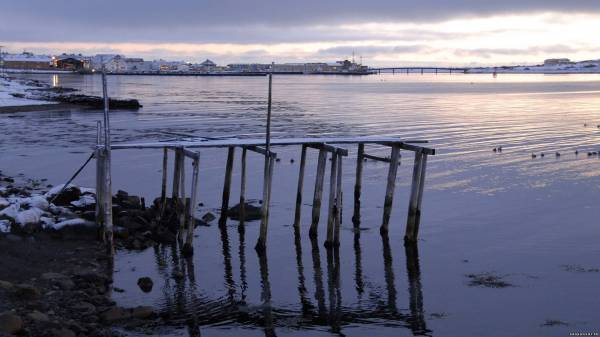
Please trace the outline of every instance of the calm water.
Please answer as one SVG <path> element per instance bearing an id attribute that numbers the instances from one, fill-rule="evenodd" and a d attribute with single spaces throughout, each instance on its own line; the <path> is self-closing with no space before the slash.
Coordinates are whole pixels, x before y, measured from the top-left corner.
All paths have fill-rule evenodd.
<path id="1" fill-rule="evenodd" d="M 116 260 L 114 285 L 127 291 L 112 295 L 121 306 L 152 305 L 171 315 L 174 324 L 154 330 L 164 336 L 187 336 L 198 327 L 204 336 L 274 335 L 429 336 L 564 336 L 571 332 L 600 332 L 600 273 L 586 270 L 599 268 L 600 238 L 600 158 L 585 153 L 600 150 L 600 75 L 501 75 L 495 79 L 490 75 L 378 75 L 363 77 L 275 76 L 274 83 L 273 137 L 316 136 L 385 135 L 430 140 L 438 155 L 430 157 L 418 250 L 404 251 L 403 242 L 413 157 L 403 152 L 388 240 L 379 235 L 387 166 L 382 163 L 365 163 L 360 239 L 353 234 L 351 219 L 355 147 L 344 163 L 344 208 L 342 240 L 338 255 L 323 249 L 325 208 L 323 212 L 318 243 L 309 241 L 307 231 L 317 154 L 309 152 L 301 234 L 296 237 L 291 227 L 300 148 L 275 148 L 282 160 L 275 168 L 267 258 L 259 258 L 253 249 L 259 222 L 247 223 L 245 234 L 238 233 L 237 222 L 230 221 L 226 231 L 214 226 L 196 228 L 195 257 L 181 260 L 175 247 L 163 246 L 141 252 L 120 251 Z M 115 141 L 167 139 L 174 137 L 163 131 L 211 136 L 232 135 L 243 137 L 263 136 L 267 78 L 118 77 L 109 77 L 111 95 L 139 98 L 144 106 L 139 112 L 115 111 L 111 118 Z M 100 111 L 71 111 L 0 115 L 0 168 L 10 174 L 22 173 L 56 183 L 64 182 L 86 158 L 95 139 L 95 122 L 102 117 Z M 161 151 L 121 151 L 114 154 L 113 186 L 150 198 L 160 195 Z M 220 204 L 225 150 L 203 151 L 199 199 L 204 205 L 197 213 L 215 212 Z M 77 87 L 88 93 L 100 93 L 100 77 L 46 75 L 37 77 L 58 85 Z M 487 272 L 501 276 L 515 286 L 503 289 L 471 287 L 467 275 Z M 261 198 L 262 158 L 249 154 L 248 198 Z M 137 277 L 150 276 L 156 282 L 152 293 L 144 294 L 136 286 Z M 82 185 L 94 185 L 92 166 L 76 181 Z M 387 157 L 389 149 L 372 146 L 366 152 Z M 234 175 L 233 205 L 238 196 L 239 175 Z M 170 277 L 174 271 L 183 271 L 186 276 L 181 282 Z M 531 159 L 531 152 L 546 153 L 545 158 Z M 494 146 L 503 146 L 503 153 L 492 153 Z M 544 325 L 553 320 L 567 324 Z"/>

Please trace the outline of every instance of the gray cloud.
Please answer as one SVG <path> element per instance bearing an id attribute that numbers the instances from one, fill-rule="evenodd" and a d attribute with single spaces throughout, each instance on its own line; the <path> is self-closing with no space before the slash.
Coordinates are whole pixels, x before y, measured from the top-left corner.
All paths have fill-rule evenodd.
<path id="1" fill-rule="evenodd" d="M 487 48 L 465 49 L 458 49 L 454 50 L 454 54 L 459 57 L 470 57 L 491 58 L 500 55 L 504 56 L 509 55 L 519 56 L 530 55 L 564 54 L 565 55 L 577 52 L 577 49 L 564 45 L 553 45 L 549 46 L 534 46 L 520 49 L 514 48 Z"/>
<path id="2" fill-rule="evenodd" d="M 7 41 L 33 41 L 48 40 L 52 41 L 151 42 L 175 41 L 184 42 L 269 42 L 356 39 L 367 33 L 329 32 L 325 29 L 318 29 L 319 24 L 329 26 L 341 23 L 378 22 L 431 22 L 458 17 L 513 13 L 540 12 L 600 12 L 600 0 L 513 0 L 495 1 L 469 0 L 423 0 L 418 2 L 405 0 L 374 0 L 367 2 L 356 0 L 303 0 L 264 0 L 260 1 L 236 0 L 172 0 L 167 2 L 154 0 L 105 0 L 96 2 L 64 0 L 30 0 L 26 1 L 4 1 L 0 13 L 0 39 Z M 432 32 L 414 31 L 400 34 L 400 38 L 426 38 Z M 434 34 L 441 39 L 441 33 Z"/>

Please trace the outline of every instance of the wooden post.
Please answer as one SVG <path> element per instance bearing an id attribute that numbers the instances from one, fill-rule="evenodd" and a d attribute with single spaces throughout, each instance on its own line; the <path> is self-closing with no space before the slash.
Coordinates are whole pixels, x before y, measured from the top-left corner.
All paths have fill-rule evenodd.
<path id="1" fill-rule="evenodd" d="M 384 204 L 384 208 L 383 221 L 380 230 L 383 234 L 388 232 L 388 228 L 391 210 L 393 202 L 394 191 L 399 159 L 400 149 L 399 145 L 392 145 L 390 164 L 388 173 L 387 184 L 385 199 Z"/>
<path id="2" fill-rule="evenodd" d="M 342 160 L 343 156 L 338 153 L 337 171 L 336 194 L 337 194 L 336 198 L 335 209 L 335 221 L 334 246 L 340 246 L 340 233 L 342 218 L 343 208 L 342 173 Z"/>
<path id="3" fill-rule="evenodd" d="M 226 169 L 225 174 L 223 191 L 222 196 L 222 201 L 221 214 L 219 224 L 220 226 L 224 226 L 226 223 L 229 206 L 229 201 L 231 184 L 233 168 L 233 164 L 235 151 L 235 147 L 232 146 L 228 148 L 228 155 L 226 165 Z"/>
<path id="4" fill-rule="evenodd" d="M 304 172 L 306 161 L 306 155 L 307 149 L 306 145 L 302 145 L 300 165 L 299 171 L 298 182 L 296 202 L 295 214 L 294 223 L 294 227 L 299 228 L 300 224 L 301 215 L 302 199 L 303 188 Z"/>
<path id="5" fill-rule="evenodd" d="M 267 232 L 268 226 L 269 209 L 271 186 L 271 180 L 273 172 L 273 168 L 275 160 L 275 157 L 269 152 L 266 153 L 265 160 L 264 178 L 263 185 L 263 202 L 261 212 L 261 221 L 259 235 L 255 248 L 259 253 L 263 253 L 266 249 Z"/>
<path id="6" fill-rule="evenodd" d="M 332 152 L 332 158 L 330 174 L 329 195 L 328 215 L 327 224 L 327 237 L 325 243 L 325 247 L 332 247 L 334 239 L 334 222 L 336 202 L 335 198 L 336 194 L 336 190 L 338 161 L 338 156 L 337 152 Z"/>
<path id="7" fill-rule="evenodd" d="M 181 168 L 180 166 L 181 162 L 180 158 L 183 154 L 180 148 L 175 149 L 174 166 L 173 178 L 172 193 L 171 197 L 172 207 L 177 215 L 179 211 L 179 196 L 180 188 L 179 186 L 180 182 Z"/>
<path id="8" fill-rule="evenodd" d="M 189 210 L 187 206 L 187 199 L 185 191 L 185 159 L 186 157 L 182 147 L 180 158 L 180 199 L 179 203 L 181 206 L 181 212 L 178 218 L 179 222 L 179 226 L 178 239 L 181 241 L 183 238 L 183 233 L 185 230 L 185 225 L 187 218 L 187 214 Z"/>
<path id="9" fill-rule="evenodd" d="M 97 120 L 97 134 L 95 154 L 96 164 L 96 200 L 95 217 L 96 223 L 99 227 L 99 232 L 98 230 L 100 240 L 105 241 L 104 225 L 103 218 L 104 211 L 103 210 L 103 194 L 104 172 L 103 150 L 100 148 L 101 142 L 101 122 Z"/>
<path id="10" fill-rule="evenodd" d="M 319 153 L 317 168 L 317 172 L 315 184 L 312 213 L 312 221 L 309 233 L 310 237 L 317 237 L 318 224 L 320 216 L 320 212 L 322 193 L 327 154 L 325 150 L 321 149 Z"/>
<path id="11" fill-rule="evenodd" d="M 193 239 L 195 224 L 195 217 L 194 217 L 196 206 L 199 175 L 199 155 L 193 159 L 193 165 L 192 184 L 190 194 L 191 192 L 190 208 L 189 206 L 190 211 L 188 221 L 186 243 L 183 250 L 184 255 L 189 256 L 193 254 Z"/>
<path id="12" fill-rule="evenodd" d="M 356 174 L 354 192 L 354 204 L 353 221 L 355 232 L 359 232 L 360 218 L 360 203 L 362 184 L 362 177 L 364 157 L 364 144 L 362 143 L 358 145 L 357 165 L 356 168 Z"/>
<path id="13" fill-rule="evenodd" d="M 241 162 L 241 178 L 240 195 L 240 199 L 239 203 L 240 207 L 239 226 L 243 226 L 245 219 L 245 200 L 246 178 L 246 162 L 247 148 L 243 147 L 242 151 Z"/>
<path id="14" fill-rule="evenodd" d="M 421 208 L 422 198 L 425 181 L 427 154 L 419 152 L 415 152 L 415 161 L 413 171 L 413 180 L 411 189 L 411 193 L 405 237 L 405 243 L 411 244 L 417 242 L 420 222 Z"/>
<path id="15" fill-rule="evenodd" d="M 167 182 L 168 160 L 168 150 L 165 146 L 163 149 L 162 177 L 161 191 L 160 208 L 160 218 L 162 219 L 163 216 L 166 208 L 166 196 Z"/>
<path id="16" fill-rule="evenodd" d="M 104 109 L 104 141 L 105 143 L 103 157 L 104 178 L 103 193 L 103 203 L 104 215 L 105 235 L 107 244 L 108 252 L 111 257 L 114 255 L 113 228 L 112 199 L 112 194 L 111 159 L 111 150 L 110 129 L 109 106 L 109 101 L 106 74 L 104 70 L 102 73 L 103 101 Z"/>

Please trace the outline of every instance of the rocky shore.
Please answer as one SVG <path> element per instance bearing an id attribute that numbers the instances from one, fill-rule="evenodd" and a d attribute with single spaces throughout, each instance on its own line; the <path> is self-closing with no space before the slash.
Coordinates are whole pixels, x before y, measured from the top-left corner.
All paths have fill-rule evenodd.
<path id="1" fill-rule="evenodd" d="M 46 185 L 45 181 L 5 176 L 0 172 L 0 302 L 0 335 L 67 337 L 76 336 L 122 336 L 114 328 L 125 323 L 129 326 L 142 325 L 161 319 L 152 307 L 120 308 L 110 298 L 111 291 L 120 291 L 112 287 L 113 266 L 104 244 L 99 241 L 93 213 L 95 198 L 93 190 L 70 185 L 58 196 L 61 186 Z M 121 224 L 133 216 L 128 211 L 143 209 L 140 198 L 120 192 L 115 198 L 115 208 L 120 209 L 118 217 Z M 150 242 L 137 243 L 144 235 L 138 234 L 135 229 L 141 226 L 118 227 L 118 244 L 123 247 L 141 248 Z"/>
<path id="2" fill-rule="evenodd" d="M 14 77 L 5 76 L 0 78 L 6 87 L 10 90 L 9 95 L 16 99 L 29 100 L 35 103 L 34 105 L 39 105 L 39 101 L 54 102 L 65 105 L 70 105 L 87 107 L 92 108 L 102 108 L 104 103 L 102 97 L 82 94 L 78 93 L 77 89 L 61 87 L 53 87 L 48 84 L 38 80 L 28 79 L 22 79 Z M 137 99 L 123 99 L 109 98 L 109 107 L 112 109 L 119 109 L 136 110 L 141 108 L 142 106 Z M 3 111 L 4 107 L 0 107 L 0 112 L 12 112 L 10 111 Z"/>

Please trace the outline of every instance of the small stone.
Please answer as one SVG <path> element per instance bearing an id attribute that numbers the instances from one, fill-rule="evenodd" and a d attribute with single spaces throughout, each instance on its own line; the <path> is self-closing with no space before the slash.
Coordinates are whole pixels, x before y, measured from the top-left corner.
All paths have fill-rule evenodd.
<path id="1" fill-rule="evenodd" d="M 151 278 L 147 277 L 143 277 L 139 278 L 137 283 L 140 289 L 144 292 L 148 293 L 148 292 L 152 291 L 153 286 L 153 282 Z"/>
<path id="2" fill-rule="evenodd" d="M 41 292 L 35 287 L 31 285 L 27 284 L 21 284 L 16 286 L 15 293 L 19 298 L 29 300 L 37 299 L 37 298 L 41 297 Z"/>
<path id="3" fill-rule="evenodd" d="M 8 290 L 12 290 L 14 286 L 11 282 L 0 280 L 0 289 Z"/>
<path id="4" fill-rule="evenodd" d="M 215 220 L 216 218 L 216 217 L 213 213 L 209 212 L 208 212 L 202 216 L 201 220 L 207 223 L 211 223 L 210 222 Z"/>
<path id="5" fill-rule="evenodd" d="M 56 282 L 60 289 L 65 290 L 71 290 L 75 287 L 75 283 L 72 280 L 68 279 L 61 279 L 57 281 Z"/>
<path id="6" fill-rule="evenodd" d="M 92 304 L 88 302 L 83 301 L 78 303 L 73 306 L 73 309 L 77 310 L 80 313 L 85 315 L 93 313 L 96 311 L 96 307 Z"/>
<path id="7" fill-rule="evenodd" d="M 0 332 L 10 334 L 15 334 L 23 329 L 23 321 L 20 316 L 12 313 L 4 313 L 0 315 Z"/>
<path id="8" fill-rule="evenodd" d="M 138 306 L 140 307 L 133 308 L 131 312 L 132 317 L 138 318 L 141 319 L 145 319 L 151 317 L 155 314 L 155 312 L 153 308 L 149 306 Z"/>
<path id="9" fill-rule="evenodd" d="M 51 332 L 52 336 L 55 337 L 76 337 L 76 335 L 73 331 L 63 327 L 64 328 L 56 329 L 52 329 Z"/>
<path id="10" fill-rule="evenodd" d="M 48 315 L 45 314 L 36 310 L 28 314 L 27 316 L 30 320 L 38 322 L 48 322 L 49 320 L 49 319 Z"/>

